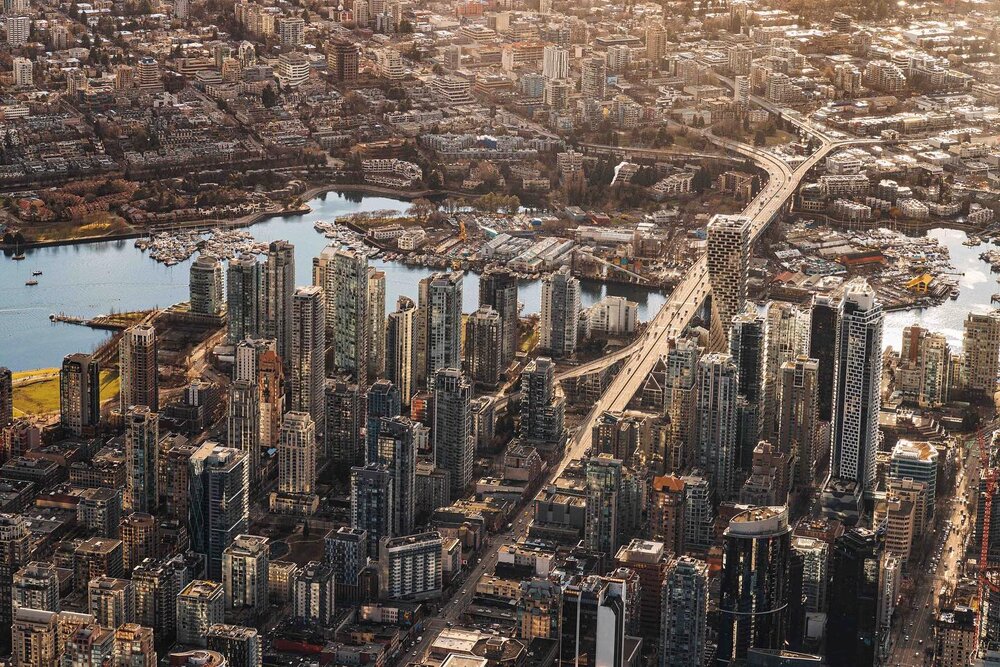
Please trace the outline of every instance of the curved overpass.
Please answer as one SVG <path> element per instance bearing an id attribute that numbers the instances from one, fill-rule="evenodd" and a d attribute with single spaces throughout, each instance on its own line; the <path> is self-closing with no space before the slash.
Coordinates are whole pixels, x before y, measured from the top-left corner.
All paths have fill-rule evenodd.
<path id="1" fill-rule="evenodd" d="M 563 374 L 559 378 L 579 375 L 583 367 L 592 370 L 601 368 L 600 362 L 612 363 L 627 355 L 624 368 L 619 371 L 600 399 L 592 407 L 568 444 L 565 454 L 555 474 L 560 474 L 570 460 L 581 457 L 591 445 L 592 427 L 599 415 L 608 410 L 624 410 L 638 390 L 667 346 L 668 340 L 681 334 L 704 301 L 710 290 L 707 261 L 703 255 L 691 268 L 650 323 L 643 335 L 632 345 L 618 352 Z M 794 170 L 774 155 L 743 143 L 717 137 L 706 133 L 706 137 L 717 145 L 750 158 L 770 175 L 766 186 L 744 209 L 743 214 L 751 219 L 751 244 L 755 241 L 776 218 L 795 192 L 800 181 L 811 168 L 833 150 L 851 142 L 829 142 L 821 135 L 822 147 Z"/>

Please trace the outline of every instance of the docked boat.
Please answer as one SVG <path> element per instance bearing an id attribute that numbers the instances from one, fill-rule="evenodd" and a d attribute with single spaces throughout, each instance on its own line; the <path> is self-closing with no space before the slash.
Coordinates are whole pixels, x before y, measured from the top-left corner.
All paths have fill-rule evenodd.
<path id="1" fill-rule="evenodd" d="M 33 279 L 31 280 L 26 281 L 25 285 L 28 286 L 34 286 L 38 285 L 38 281 Z"/>
<path id="2" fill-rule="evenodd" d="M 970 236 L 967 240 L 963 241 L 963 245 L 970 247 L 975 247 L 981 245 L 982 241 L 979 237 L 975 236 Z"/>
<path id="3" fill-rule="evenodd" d="M 12 256 L 12 259 L 16 261 L 21 261 L 26 259 L 26 257 L 23 252 L 18 252 L 18 253 Z"/>

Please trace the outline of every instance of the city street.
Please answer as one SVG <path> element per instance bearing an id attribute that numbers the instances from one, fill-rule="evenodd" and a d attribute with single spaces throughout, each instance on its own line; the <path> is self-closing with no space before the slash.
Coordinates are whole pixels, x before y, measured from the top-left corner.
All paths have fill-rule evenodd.
<path id="1" fill-rule="evenodd" d="M 950 592 L 959 576 L 958 572 L 965 549 L 965 542 L 972 528 L 974 516 L 962 523 L 962 512 L 966 507 L 969 488 L 975 489 L 978 481 L 977 449 L 969 445 L 969 453 L 959 471 L 955 496 L 938 502 L 938 515 L 932 528 L 934 539 L 925 563 L 911 566 L 910 573 L 914 580 L 911 589 L 916 595 L 911 602 L 904 601 L 899 613 L 898 625 L 893 632 L 894 643 L 887 664 L 902 667 L 922 667 L 930 663 L 930 653 L 925 651 L 933 646 L 934 621 L 942 588 L 946 586 Z M 931 560 L 940 547 L 941 558 L 936 566 L 931 566 Z M 949 520 L 952 528 L 948 529 Z"/>

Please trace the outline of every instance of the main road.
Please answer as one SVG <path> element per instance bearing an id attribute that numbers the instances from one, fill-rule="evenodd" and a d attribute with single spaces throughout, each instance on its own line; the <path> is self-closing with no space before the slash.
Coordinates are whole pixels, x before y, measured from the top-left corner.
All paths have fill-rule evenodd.
<path id="1" fill-rule="evenodd" d="M 549 484 L 562 472 L 571 460 L 582 457 L 591 444 L 591 429 L 599 415 L 606 410 L 620 410 L 625 408 L 666 348 L 668 340 L 681 334 L 709 293 L 710 287 L 706 258 L 702 257 L 690 269 L 655 316 L 639 340 L 613 356 L 616 362 L 627 356 L 622 370 L 618 372 L 610 386 L 592 408 L 568 444 L 561 461 L 546 471 L 544 483 Z M 706 133 L 706 137 L 718 146 L 749 158 L 768 173 L 768 181 L 764 188 L 744 209 L 743 214 L 751 219 L 751 241 L 756 240 L 779 214 L 809 170 L 833 150 L 858 141 L 833 142 L 820 133 L 821 147 L 794 170 L 774 154 L 742 143 L 725 139 Z M 474 596 L 474 589 L 481 576 L 495 568 L 498 552 L 502 544 L 509 543 L 526 534 L 533 506 L 529 499 L 513 516 L 513 528 L 510 533 L 493 536 L 484 551 L 481 560 L 472 567 L 458 592 L 445 602 L 439 614 L 426 622 L 419 640 L 395 660 L 396 664 L 405 665 L 421 660 L 437 632 L 458 620 Z M 596 363 L 586 367 L 600 368 Z"/>
<path id="2" fill-rule="evenodd" d="M 640 388 L 657 361 L 667 348 L 668 341 L 682 333 L 711 291 L 706 257 L 702 256 L 691 268 L 653 319 L 637 343 L 628 348 L 629 354 L 624 364 L 600 399 L 593 405 L 571 440 L 557 473 L 562 471 L 571 459 L 582 457 L 590 447 L 592 427 L 603 412 L 624 410 Z M 820 148 L 793 170 L 781 159 L 767 151 L 738 142 L 705 134 L 716 145 L 749 158 L 768 173 L 768 181 L 764 188 L 747 206 L 742 213 L 751 220 L 751 244 L 764 232 L 794 194 L 801 180 L 815 165 L 832 151 L 857 141 L 830 142 L 825 135 L 817 135 L 821 142 Z"/>

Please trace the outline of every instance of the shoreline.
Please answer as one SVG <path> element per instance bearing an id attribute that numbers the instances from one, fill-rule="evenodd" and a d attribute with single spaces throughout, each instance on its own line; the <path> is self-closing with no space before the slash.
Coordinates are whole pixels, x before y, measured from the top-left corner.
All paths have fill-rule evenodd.
<path id="1" fill-rule="evenodd" d="M 276 217 L 303 215 L 310 213 L 312 209 L 307 202 L 332 192 L 348 193 L 353 192 L 396 199 L 400 201 L 411 201 L 416 198 L 457 194 L 449 191 L 409 190 L 400 191 L 384 187 L 365 184 L 327 184 L 306 189 L 299 198 L 304 202 L 297 208 L 285 208 L 278 210 L 262 211 L 230 220 L 209 218 L 176 223 L 168 225 L 153 225 L 141 231 L 135 229 L 97 236 L 86 236 L 38 241 L 27 241 L 16 247 L 20 250 L 77 245 L 142 238 L 166 227 L 173 229 L 193 229 L 218 226 L 233 227 L 249 227 Z M 0 252 L 13 251 L 16 246 L 0 243 Z M 467 197 L 474 197 L 479 195 L 463 195 Z"/>

